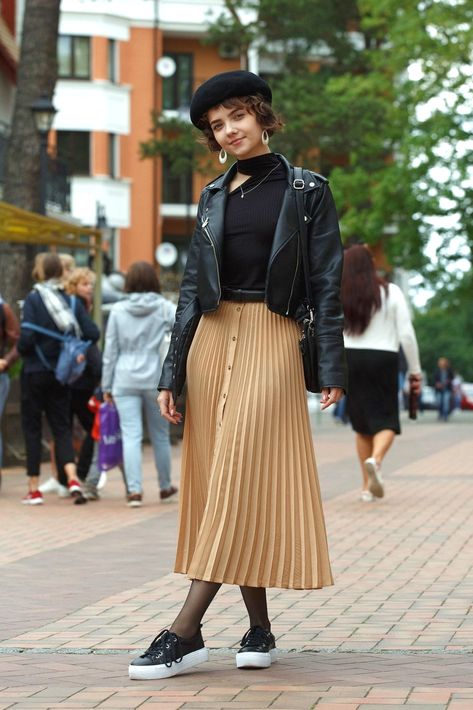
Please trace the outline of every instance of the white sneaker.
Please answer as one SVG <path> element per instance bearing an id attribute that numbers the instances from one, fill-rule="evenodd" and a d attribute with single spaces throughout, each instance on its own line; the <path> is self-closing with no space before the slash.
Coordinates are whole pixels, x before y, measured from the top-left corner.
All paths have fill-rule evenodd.
<path id="1" fill-rule="evenodd" d="M 96 487 L 99 490 L 103 489 L 107 482 L 107 473 L 103 470 L 100 474 L 100 476 Z"/>
<path id="2" fill-rule="evenodd" d="M 63 485 L 58 483 L 58 488 L 57 492 L 59 498 L 67 498 L 71 496 L 71 493 L 67 487 Z"/>
<path id="3" fill-rule="evenodd" d="M 373 457 L 368 457 L 364 462 L 365 469 L 368 476 L 368 489 L 375 497 L 380 498 L 384 497 L 384 485 L 380 467 L 375 458 Z"/>
<path id="4" fill-rule="evenodd" d="M 374 501 L 375 499 L 372 493 L 368 490 L 363 490 L 360 496 L 360 500 L 365 503 L 369 503 Z"/>
<path id="5" fill-rule="evenodd" d="M 60 485 L 56 478 L 51 477 L 44 482 L 44 483 L 39 486 L 38 490 L 42 493 L 48 493 L 52 492 L 55 493 L 59 493 Z"/>

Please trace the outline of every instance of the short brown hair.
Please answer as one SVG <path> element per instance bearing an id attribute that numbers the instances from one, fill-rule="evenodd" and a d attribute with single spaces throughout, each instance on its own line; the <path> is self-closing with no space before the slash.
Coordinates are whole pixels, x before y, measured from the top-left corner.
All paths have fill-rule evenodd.
<path id="1" fill-rule="evenodd" d="M 256 118 L 262 129 L 266 130 L 270 136 L 282 129 L 284 125 L 280 117 L 276 115 L 270 104 L 259 95 L 251 95 L 253 96 L 234 97 L 224 100 L 221 105 L 227 108 L 242 108 L 253 114 Z M 218 152 L 221 147 L 215 139 L 212 129 L 209 124 L 208 112 L 202 115 L 199 126 L 204 135 L 202 140 L 212 152 Z"/>
<path id="2" fill-rule="evenodd" d="M 148 292 L 153 292 L 160 293 L 161 291 L 160 283 L 154 267 L 150 263 L 143 261 L 139 261 L 132 264 L 128 269 L 125 280 L 125 292 L 130 293 L 139 292 L 137 293 Z"/>
<path id="3" fill-rule="evenodd" d="M 63 274 L 63 265 L 59 256 L 55 253 L 46 253 L 44 257 L 41 262 L 41 266 L 44 276 L 44 280 L 48 281 L 47 280 L 55 278 L 60 279 Z"/>

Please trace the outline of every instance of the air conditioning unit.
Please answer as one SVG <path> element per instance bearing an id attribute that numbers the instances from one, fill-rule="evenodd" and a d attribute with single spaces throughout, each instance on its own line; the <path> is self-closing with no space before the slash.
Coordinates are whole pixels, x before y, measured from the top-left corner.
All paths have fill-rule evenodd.
<path id="1" fill-rule="evenodd" d="M 219 45 L 219 56 L 224 59 L 237 59 L 240 55 L 240 48 L 236 45 L 232 44 L 228 42 L 224 42 Z"/>

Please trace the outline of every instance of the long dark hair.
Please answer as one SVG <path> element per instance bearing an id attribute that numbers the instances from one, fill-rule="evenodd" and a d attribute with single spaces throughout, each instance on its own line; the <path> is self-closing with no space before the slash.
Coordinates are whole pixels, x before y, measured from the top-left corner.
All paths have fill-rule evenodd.
<path id="1" fill-rule="evenodd" d="M 387 283 L 377 275 L 371 254 L 365 246 L 359 245 L 354 245 L 345 250 L 341 292 L 341 299 L 344 311 L 345 323 L 345 329 L 348 334 L 355 335 L 361 335 L 367 328 L 374 313 L 381 308 L 381 292 L 380 287 L 384 287 L 387 295 Z"/>

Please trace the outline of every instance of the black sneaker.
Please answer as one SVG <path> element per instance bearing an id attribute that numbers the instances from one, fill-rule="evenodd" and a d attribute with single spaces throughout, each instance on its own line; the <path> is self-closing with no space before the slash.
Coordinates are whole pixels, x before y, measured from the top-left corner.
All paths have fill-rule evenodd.
<path id="1" fill-rule="evenodd" d="M 208 660 L 209 652 L 205 646 L 200 629 L 192 638 L 186 639 L 166 629 L 158 634 L 145 653 L 129 664 L 129 678 L 136 680 L 151 680 L 172 677 Z"/>
<path id="2" fill-rule="evenodd" d="M 241 647 L 236 656 L 236 664 L 237 668 L 265 668 L 270 667 L 272 662 L 277 660 L 277 653 L 275 645 L 275 637 L 270 631 L 266 630 L 259 626 L 253 626 L 245 634 L 240 643 Z"/>

